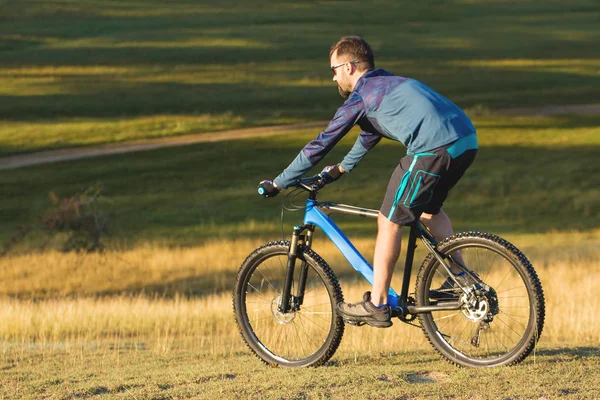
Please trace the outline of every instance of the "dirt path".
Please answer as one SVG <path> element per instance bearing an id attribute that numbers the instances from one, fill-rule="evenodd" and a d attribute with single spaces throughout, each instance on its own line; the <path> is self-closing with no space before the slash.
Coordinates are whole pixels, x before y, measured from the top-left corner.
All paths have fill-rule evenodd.
<path id="1" fill-rule="evenodd" d="M 150 150 L 200 143 L 279 135 L 303 129 L 320 128 L 325 126 L 328 121 L 316 121 L 308 123 L 240 129 L 219 131 L 212 133 L 203 133 L 161 138 L 130 141 L 98 145 L 44 151 L 27 154 L 4 157 L 0 157 L 0 170 L 16 169 L 21 167 L 101 156 Z"/>
<path id="2" fill-rule="evenodd" d="M 316 121 L 308 123 L 229 130 L 212 133 L 204 133 L 162 138 L 131 141 L 117 143 L 44 151 L 28 154 L 4 157 L 0 157 L 0 170 L 6 170 L 35 165 L 117 154 L 141 151 L 199 143 L 278 135 L 282 135 L 294 131 L 303 129 L 324 128 L 329 121 Z M 489 115 L 534 116 L 545 116 L 570 114 L 587 115 L 600 115 L 600 104 L 590 104 L 586 105 L 551 106 L 532 108 L 515 108 L 493 111 Z"/>

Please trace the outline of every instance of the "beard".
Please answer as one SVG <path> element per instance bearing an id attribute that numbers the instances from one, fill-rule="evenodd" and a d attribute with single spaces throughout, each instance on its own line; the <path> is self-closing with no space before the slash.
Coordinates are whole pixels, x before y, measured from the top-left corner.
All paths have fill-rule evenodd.
<path id="1" fill-rule="evenodd" d="M 341 87 L 341 86 L 338 85 L 338 91 L 340 95 L 343 99 L 348 99 L 352 92 L 343 90 Z"/>

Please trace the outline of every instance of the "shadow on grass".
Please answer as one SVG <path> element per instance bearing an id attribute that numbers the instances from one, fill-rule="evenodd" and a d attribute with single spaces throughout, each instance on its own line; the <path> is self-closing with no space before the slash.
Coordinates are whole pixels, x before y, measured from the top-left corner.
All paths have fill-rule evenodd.
<path id="1" fill-rule="evenodd" d="M 550 349 L 544 348 L 537 350 L 535 354 L 539 356 L 546 357 L 557 357 L 557 362 L 562 361 L 563 357 L 574 358 L 593 358 L 600 357 L 600 348 L 596 347 L 587 347 L 570 347 Z"/>
<path id="2" fill-rule="evenodd" d="M 127 76 L 107 76 L 82 73 L 72 77 L 61 75 L 61 91 L 57 94 L 53 76 L 50 83 L 36 83 L 36 87 L 43 89 L 48 84 L 48 94 L 4 94 L 0 96 L 0 117 L 6 121 L 18 122 L 57 121 L 70 118 L 119 118 L 164 115 L 220 114 L 228 112 L 243 118 L 244 125 L 253 125 L 274 115 L 297 119 L 324 119 L 330 117 L 339 105 L 334 84 L 322 86 L 321 81 L 330 77 L 314 73 L 323 62 L 320 58 L 303 64 L 302 70 L 272 73 L 273 79 L 266 73 L 256 82 L 246 78 L 240 81 L 234 75 L 231 79 L 223 75 L 221 83 L 194 83 L 194 77 L 188 77 L 192 82 L 181 81 L 177 76 L 169 77 L 168 66 L 162 73 L 166 82 L 142 82 L 146 78 L 153 79 L 152 73 L 147 77 L 142 73 L 132 79 Z M 578 101 L 568 101 L 569 90 L 594 95 L 590 88 L 598 87 L 599 78 L 559 71 L 516 71 L 502 67 L 489 68 L 478 72 L 478 79 L 502 82 L 501 86 L 483 91 L 479 88 L 466 89 L 470 93 L 468 98 L 462 98 L 464 89 L 457 87 L 447 87 L 447 80 L 454 81 L 464 72 L 458 71 L 441 81 L 438 71 L 444 69 L 444 65 L 438 65 L 431 72 L 419 71 L 416 66 L 396 71 L 387 67 L 396 74 L 416 78 L 439 90 L 463 107 L 470 107 L 480 104 L 494 105 L 510 83 L 518 86 L 522 82 L 528 82 L 528 91 L 518 90 L 505 95 L 506 107 L 525 105 L 543 105 L 536 90 L 546 90 L 547 82 L 555 82 L 552 104 L 572 103 Z M 175 60 L 182 50 L 168 49 L 154 49 L 157 60 Z M 567 129 L 575 127 L 590 126 L 586 119 L 566 124 L 559 123 L 552 127 Z M 311 77 L 316 81 L 311 85 L 296 82 L 307 77 Z M 206 58 L 215 63 L 213 54 L 199 56 L 200 60 Z M 201 79 L 205 71 L 195 71 L 191 74 Z M 122 53 L 131 56 L 137 52 L 125 49 Z M 526 129 L 546 129 L 526 124 Z M 519 127 L 507 123 L 506 127 L 515 128 Z M 494 128 L 503 128 L 503 124 L 497 124 Z M 147 60 L 150 65 L 159 61 Z M 113 52 L 118 51 L 107 49 L 100 51 Z M 142 48 L 141 53 L 147 54 L 147 50 Z M 561 94 L 561 88 L 567 90 Z M 277 63 L 286 61 L 273 60 Z"/>
<path id="3" fill-rule="evenodd" d="M 212 143 L 55 164 L 51 166 L 25 168 L 0 174 L 0 185 L 3 194 L 0 209 L 0 243 L 12 237 L 17 226 L 30 224 L 49 205 L 48 192 L 66 196 L 83 191 L 92 183 L 103 182 L 105 190 L 103 194 L 112 200 L 105 210 L 109 218 L 110 241 L 133 247 L 140 243 L 161 241 L 167 245 L 196 246 L 204 242 L 258 237 L 276 240 L 280 237 L 280 199 L 266 200 L 255 194 L 256 182 L 276 175 L 297 153 L 300 145 L 279 140 L 249 140 Z M 600 205 L 600 175 L 596 173 L 598 145 L 578 146 L 553 147 L 487 146 L 481 148 L 474 164 L 451 193 L 443 208 L 451 217 L 456 231 L 478 230 L 496 233 L 544 233 L 550 231 L 597 229 L 597 212 Z M 319 199 L 377 209 L 384 194 L 390 172 L 404 152 L 401 145 L 381 145 L 373 150 L 350 176 L 344 178 L 322 191 Z M 358 218 L 334 218 L 350 238 L 374 238 L 374 221 Z M 284 232 L 288 239 L 293 225 L 302 221 L 302 213 L 285 214 Z M 341 159 L 350 148 L 350 144 L 339 144 L 322 164 Z M 304 204 L 301 195 L 296 203 Z M 269 157 L 255 157 L 266 153 Z M 326 239 L 319 234 L 319 241 Z"/>
<path id="4" fill-rule="evenodd" d="M 4 68 L 44 70 L 16 74 L 17 81 L 32 80 L 25 86 L 37 88 L 33 96 L 19 91 L 0 97 L 0 118 L 10 121 L 56 120 L 81 117 L 117 117 L 165 114 L 234 112 L 250 123 L 257 113 L 273 107 L 286 118 L 321 118 L 331 115 L 336 101 L 334 84 L 330 88 L 285 85 L 291 80 L 330 79 L 327 63 L 327 51 L 331 43 L 344 34 L 359 33 L 372 42 L 382 66 L 400 75 L 412 76 L 437 88 L 464 107 L 480 104 L 509 106 L 546 103 L 583 102 L 597 98 L 598 77 L 593 67 L 570 68 L 570 58 L 594 61 L 597 34 L 595 14 L 599 6 L 593 1 L 580 1 L 577 6 L 504 2 L 464 4 L 449 8 L 437 1 L 405 7 L 402 3 L 384 2 L 379 8 L 357 2 L 346 4 L 343 10 L 330 2 L 311 2 L 310 6 L 299 7 L 287 2 L 256 2 L 249 6 L 236 2 L 215 8 L 214 3 L 184 2 L 170 5 L 124 2 L 117 7 L 114 2 L 98 2 L 91 4 L 46 7 L 41 4 L 16 3 L 7 8 L 0 43 L 0 60 Z M 186 84 L 176 74 L 175 68 L 192 68 L 190 75 L 220 72 L 219 79 L 239 80 L 231 84 Z M 503 65 L 496 60 L 531 57 L 532 65 Z M 77 70 L 82 67 L 109 67 L 108 72 Z M 560 65 L 535 65 L 538 59 L 550 59 Z M 490 64 L 468 66 L 468 61 L 491 60 Z M 405 29 L 389 31 L 388 26 L 402 25 Z M 340 16 L 335 24 L 331 24 L 330 17 L 334 13 Z M 282 85 L 272 88 L 264 83 L 274 81 Z M 243 72 L 247 67 L 253 71 L 247 77 Z M 467 65 L 453 65 L 457 61 L 466 61 Z M 77 19 L 77 24 L 64 23 Z"/>

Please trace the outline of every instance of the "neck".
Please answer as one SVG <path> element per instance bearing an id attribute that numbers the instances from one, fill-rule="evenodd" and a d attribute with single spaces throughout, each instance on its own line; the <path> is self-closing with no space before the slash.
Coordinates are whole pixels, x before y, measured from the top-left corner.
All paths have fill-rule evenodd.
<path id="1" fill-rule="evenodd" d="M 353 91 L 358 81 L 368 70 L 366 70 L 359 72 L 357 69 L 356 73 L 351 76 L 352 80 L 352 89 Z"/>

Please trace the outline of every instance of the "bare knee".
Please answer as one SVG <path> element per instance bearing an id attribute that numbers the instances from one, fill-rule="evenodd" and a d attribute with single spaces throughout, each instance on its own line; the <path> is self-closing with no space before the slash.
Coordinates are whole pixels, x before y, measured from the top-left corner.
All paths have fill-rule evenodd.
<path id="1" fill-rule="evenodd" d="M 441 210 L 436 214 L 421 213 L 420 219 L 423 223 L 427 224 L 428 222 L 438 220 L 444 218 L 446 215 L 443 210 Z"/>
<path id="2" fill-rule="evenodd" d="M 433 214 L 422 213 L 420 217 L 420 220 L 424 222 L 430 221 L 436 216 Z"/>
<path id="3" fill-rule="evenodd" d="M 381 233 L 383 231 L 392 233 L 395 232 L 401 231 L 403 225 L 399 225 L 393 222 L 386 218 L 383 214 L 379 213 L 378 220 L 378 229 Z"/>

